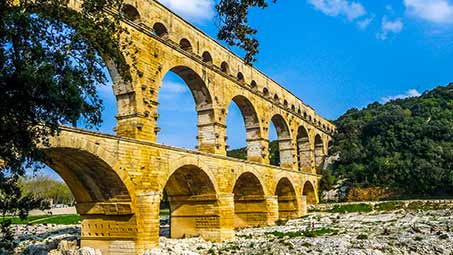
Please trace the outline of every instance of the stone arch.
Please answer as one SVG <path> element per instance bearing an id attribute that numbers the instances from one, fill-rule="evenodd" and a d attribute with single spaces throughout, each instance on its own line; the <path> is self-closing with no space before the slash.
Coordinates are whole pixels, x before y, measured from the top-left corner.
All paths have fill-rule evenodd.
<path id="1" fill-rule="evenodd" d="M 182 38 L 179 43 L 180 48 L 188 52 L 192 52 L 193 50 L 192 45 L 188 39 L 184 38 Z"/>
<path id="2" fill-rule="evenodd" d="M 245 82 L 245 79 L 243 74 L 241 73 L 243 72 L 239 72 L 238 71 L 237 76 L 238 81 L 243 82 Z"/>
<path id="3" fill-rule="evenodd" d="M 134 209 L 132 200 L 135 200 L 135 187 L 127 173 L 119 168 L 119 164 L 112 155 L 101 147 L 84 139 L 80 139 L 72 133 L 67 134 L 63 129 L 60 135 L 51 139 L 51 147 L 42 148 L 43 152 L 47 157 L 43 162 L 57 172 L 67 184 L 72 192 L 77 203 L 76 208 L 81 220 L 81 246 L 99 247 L 103 253 L 109 254 L 110 248 L 110 243 L 115 242 L 119 245 L 125 245 L 124 237 L 133 239 L 137 234 L 136 213 Z M 110 230 L 113 226 L 124 231 L 120 233 Z"/>
<path id="4" fill-rule="evenodd" d="M 297 138 L 297 156 L 299 164 L 299 170 L 302 171 L 307 172 L 311 172 L 311 168 L 313 159 L 313 152 L 310 143 L 309 135 L 307 130 L 304 126 L 300 126 L 298 129 Z"/>
<path id="5" fill-rule="evenodd" d="M 306 197 L 306 200 L 307 204 L 315 204 L 317 203 L 317 199 L 316 190 L 314 187 L 314 186 L 311 181 L 306 181 L 304 184 L 303 189 L 303 193 L 302 195 Z"/>
<path id="6" fill-rule="evenodd" d="M 315 135 L 314 144 L 314 155 L 315 161 L 314 159 L 316 171 L 318 173 L 320 173 L 323 167 L 325 158 L 324 143 L 321 136 L 318 134 Z"/>
<path id="7" fill-rule="evenodd" d="M 211 55 L 208 51 L 204 51 L 202 54 L 202 61 L 206 63 L 211 64 L 213 63 L 213 59 Z"/>
<path id="8" fill-rule="evenodd" d="M 221 64 L 221 67 L 220 65 L 222 72 L 224 72 L 226 74 L 230 74 L 230 69 L 229 64 L 225 61 L 224 60 Z"/>
<path id="9" fill-rule="evenodd" d="M 167 38 L 168 36 L 168 30 L 164 24 L 160 22 L 155 22 L 153 26 L 153 30 L 154 34 L 158 36 L 159 37 L 163 38 Z"/>
<path id="10" fill-rule="evenodd" d="M 284 107 L 287 108 L 288 106 L 288 101 L 285 99 L 283 102 Z"/>
<path id="11" fill-rule="evenodd" d="M 269 90 L 267 88 L 263 88 L 263 95 L 266 97 L 270 96 L 269 95 Z"/>
<path id="12" fill-rule="evenodd" d="M 196 125 L 198 126 L 198 149 L 204 151 L 210 152 L 212 149 L 212 142 L 208 140 L 211 139 L 214 135 L 211 125 L 215 119 L 213 107 L 213 100 L 210 92 L 206 84 L 199 74 L 189 67 L 184 65 L 179 65 L 173 67 L 167 70 L 178 75 L 185 83 L 188 87 L 194 99 L 198 118 Z M 212 136 L 206 135 L 211 134 Z M 163 72 L 164 74 L 167 72 Z"/>
<path id="13" fill-rule="evenodd" d="M 128 19 L 134 21 L 139 21 L 140 19 L 140 14 L 137 9 L 137 8 L 129 4 L 124 4 L 122 8 L 122 14 Z"/>
<path id="14" fill-rule="evenodd" d="M 255 107 L 246 96 L 238 95 L 231 99 L 230 104 L 234 102 L 240 110 L 245 126 L 246 131 L 247 153 L 247 158 L 248 160 L 261 162 L 262 157 L 261 138 L 262 138 L 260 121 Z"/>
<path id="15" fill-rule="evenodd" d="M 61 176 L 73 193 L 77 203 L 86 203 L 116 201 L 130 201 L 131 197 L 125 183 L 112 168 L 109 164 L 97 156 L 87 151 L 65 147 L 56 147 L 43 150 L 47 159 L 45 163 Z"/>
<path id="16" fill-rule="evenodd" d="M 274 102 L 275 100 L 278 104 L 279 101 L 279 97 L 278 94 L 274 94 L 274 98 L 273 96 Z"/>
<path id="17" fill-rule="evenodd" d="M 256 175 L 250 172 L 245 172 L 238 177 L 233 188 L 234 200 L 234 215 L 235 213 L 234 223 L 236 228 L 241 227 L 258 226 L 267 224 L 267 215 L 265 195 L 265 190 L 262 183 Z"/>
<path id="18" fill-rule="evenodd" d="M 277 132 L 278 145 L 279 147 L 280 165 L 281 167 L 292 168 L 293 163 L 292 148 L 291 136 L 289 126 L 286 120 L 280 114 L 276 114 L 272 116 L 271 121 L 275 127 Z"/>
<path id="19" fill-rule="evenodd" d="M 276 187 L 275 194 L 278 200 L 278 210 L 280 219 L 289 219 L 294 218 L 298 216 L 298 209 L 299 207 L 297 201 L 296 194 L 294 186 L 288 178 L 284 177 L 279 180 L 279 181 Z"/>
<path id="20" fill-rule="evenodd" d="M 257 84 L 255 80 L 252 80 L 250 86 L 252 90 L 256 90 L 257 88 Z"/>
<path id="21" fill-rule="evenodd" d="M 200 236 L 209 239 L 209 235 L 205 231 L 205 229 L 197 224 L 197 220 L 212 216 L 212 221 L 218 221 L 219 215 L 213 215 L 213 209 L 218 207 L 216 195 L 216 188 L 212 180 L 207 173 L 197 166 L 193 165 L 183 165 L 170 174 L 161 193 L 166 193 L 170 208 L 170 234 L 172 238 L 181 238 L 195 236 Z"/>

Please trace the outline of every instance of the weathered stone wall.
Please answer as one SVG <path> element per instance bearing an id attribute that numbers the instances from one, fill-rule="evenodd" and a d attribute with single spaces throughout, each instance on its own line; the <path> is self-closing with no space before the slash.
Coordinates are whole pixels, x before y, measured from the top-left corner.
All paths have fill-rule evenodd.
<path id="1" fill-rule="evenodd" d="M 132 253 L 158 245 L 159 225 L 159 203 L 164 190 L 167 194 L 171 205 L 173 237 L 200 236 L 210 240 L 219 241 L 234 238 L 234 227 L 242 227 L 272 224 L 279 218 L 290 218 L 302 216 L 306 209 L 305 199 L 315 203 L 317 199 L 314 188 L 318 182 L 318 175 L 301 172 L 261 163 L 234 159 L 218 155 L 180 149 L 145 141 L 107 135 L 65 127 L 59 136 L 51 140 L 52 148 L 45 149 L 53 162 L 65 162 L 64 167 L 58 163 L 51 166 L 61 175 L 75 194 L 82 192 L 83 196 L 76 195 L 77 207 L 82 219 L 82 245 L 94 245 L 113 255 L 118 247 L 129 247 Z M 65 150 L 64 158 L 56 152 Z M 98 195 L 95 190 L 102 190 L 103 196 Z M 90 157 L 80 157 L 79 155 L 90 155 Z M 84 171 L 80 171 L 80 166 L 84 166 Z"/>

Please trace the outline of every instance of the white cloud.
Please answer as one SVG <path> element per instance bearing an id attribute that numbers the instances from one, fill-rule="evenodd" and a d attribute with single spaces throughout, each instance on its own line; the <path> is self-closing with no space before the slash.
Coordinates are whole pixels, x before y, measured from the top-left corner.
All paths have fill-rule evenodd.
<path id="1" fill-rule="evenodd" d="M 167 7 L 173 11 L 177 14 L 182 16 L 183 18 L 188 19 L 194 21 L 200 21 L 207 20 L 211 19 L 214 15 L 214 0 L 157 0 Z"/>
<path id="2" fill-rule="evenodd" d="M 382 40 L 386 40 L 387 39 L 389 34 L 392 33 L 394 34 L 399 33 L 403 30 L 404 25 L 400 18 L 392 21 L 390 20 L 385 16 L 382 19 L 381 28 L 381 32 L 377 34 L 377 38 Z"/>
<path id="3" fill-rule="evenodd" d="M 186 90 L 187 92 L 187 86 L 183 84 L 176 82 L 167 81 L 163 83 L 162 86 L 161 92 L 172 94 L 177 94 L 184 93 Z"/>
<path id="4" fill-rule="evenodd" d="M 409 15 L 420 18 L 426 20 L 430 22 L 441 24 L 453 24 L 453 3 L 449 2 L 449 0 L 404 0 L 404 4 L 406 8 Z"/>
<path id="5" fill-rule="evenodd" d="M 358 18 L 365 16 L 367 12 L 363 5 L 357 2 L 351 2 L 347 0 L 307 0 L 314 8 L 320 11 L 329 16 L 342 16 L 346 17 L 350 22 Z"/>
<path id="6" fill-rule="evenodd" d="M 370 18 L 366 18 L 362 20 L 357 21 L 357 24 L 359 28 L 364 29 L 368 27 L 370 25 L 374 18 L 372 17 L 368 17 Z"/>
<path id="7" fill-rule="evenodd" d="M 381 101 L 384 103 L 391 101 L 391 100 L 400 99 L 412 97 L 418 97 L 422 94 L 415 89 L 411 89 L 407 91 L 406 92 L 405 94 L 401 94 L 394 96 L 389 96 L 381 98 Z"/>

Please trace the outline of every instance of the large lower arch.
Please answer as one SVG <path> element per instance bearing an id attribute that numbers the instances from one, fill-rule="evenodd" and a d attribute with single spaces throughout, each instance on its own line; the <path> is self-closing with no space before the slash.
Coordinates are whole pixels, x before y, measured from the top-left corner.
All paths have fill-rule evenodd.
<path id="1" fill-rule="evenodd" d="M 293 168 L 293 157 L 291 135 L 289 127 L 286 121 L 280 114 L 275 114 L 271 119 L 271 121 L 274 125 L 276 129 L 277 133 L 279 150 L 280 160 L 280 166 L 287 168 Z"/>
<path id="2" fill-rule="evenodd" d="M 261 226 L 269 224 L 269 220 L 265 194 L 263 186 L 260 180 L 251 172 L 247 172 L 240 175 L 236 182 L 233 190 L 234 198 L 234 226 L 237 228 L 259 226 Z"/>
<path id="3" fill-rule="evenodd" d="M 215 119 L 213 105 L 213 99 L 205 81 L 200 74 L 199 74 L 190 67 L 182 65 L 178 65 L 170 68 L 164 74 L 172 72 L 181 78 L 188 87 L 191 93 L 195 103 L 195 109 L 197 113 L 197 123 L 192 124 L 197 126 L 198 130 L 197 138 L 198 142 L 197 148 L 202 151 L 214 153 L 215 151 L 216 138 L 215 133 Z"/>
<path id="4" fill-rule="evenodd" d="M 242 115 L 245 126 L 246 131 L 247 151 L 247 158 L 248 160 L 261 162 L 263 157 L 262 156 L 262 147 L 261 145 L 262 139 L 260 122 L 255 108 L 248 98 L 241 95 L 239 95 L 232 98 L 231 103 L 235 103 L 238 107 Z"/>
<path id="5" fill-rule="evenodd" d="M 299 214 L 299 208 L 298 204 L 295 190 L 293 185 L 288 178 L 284 177 L 278 183 L 275 192 L 276 197 L 277 195 L 278 203 L 278 209 L 279 219 L 289 219 L 296 218 Z"/>
<path id="6" fill-rule="evenodd" d="M 308 132 L 304 126 L 300 126 L 298 129 L 297 138 L 297 154 L 299 165 L 299 170 L 302 171 L 307 172 L 311 172 L 312 168 L 313 160 L 313 152 L 311 148 Z"/>
<path id="7" fill-rule="evenodd" d="M 123 254 L 135 254 L 137 247 L 130 245 L 131 240 L 135 240 L 137 236 L 137 231 L 136 216 L 133 207 L 131 188 L 123 178 L 128 176 L 119 175 L 112 165 L 97 155 L 86 150 L 66 147 L 50 147 L 42 150 L 46 156 L 44 162 L 62 177 L 74 195 L 76 202 L 76 208 L 81 220 L 81 246 L 96 247 L 106 254 L 120 254 L 115 252 L 116 245 L 125 245 L 125 247 L 130 247 L 130 250 L 126 249 Z"/>
<path id="8" fill-rule="evenodd" d="M 168 179 L 162 193 L 166 193 L 170 207 L 170 234 L 172 238 L 179 238 L 200 236 L 205 239 L 215 241 L 223 240 L 233 235 L 231 223 L 229 228 L 224 219 L 225 210 L 231 210 L 229 213 L 232 213 L 232 207 L 225 207 L 219 206 L 224 203 L 225 198 L 218 195 L 213 182 L 207 174 L 201 169 L 194 165 L 185 165 L 174 171 Z"/>
<path id="9" fill-rule="evenodd" d="M 315 165 L 316 171 L 318 174 L 321 173 L 322 168 L 323 168 L 325 157 L 326 157 L 324 149 L 324 143 L 320 135 L 318 133 L 315 137 L 314 144 L 314 151 Z"/>
<path id="10" fill-rule="evenodd" d="M 306 181 L 304 184 L 303 189 L 303 196 L 305 196 L 307 205 L 312 204 L 316 204 L 317 202 L 317 198 L 316 191 L 313 185 L 310 181 Z"/>

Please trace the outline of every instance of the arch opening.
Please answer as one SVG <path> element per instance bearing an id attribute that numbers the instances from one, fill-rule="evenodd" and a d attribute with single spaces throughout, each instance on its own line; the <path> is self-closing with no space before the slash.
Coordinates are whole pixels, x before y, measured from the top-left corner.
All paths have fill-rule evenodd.
<path id="1" fill-rule="evenodd" d="M 103 253 L 109 253 L 109 245 L 112 241 L 122 244 L 124 236 L 136 236 L 137 229 L 131 197 L 126 183 L 114 169 L 109 164 L 99 157 L 90 152 L 78 149 L 63 147 L 44 148 L 43 151 L 47 158 L 43 163 L 50 167 L 66 184 L 74 197 L 75 203 L 75 210 L 80 217 L 81 227 L 80 237 L 81 241 L 80 246 L 99 247 Z M 124 229 L 123 233 L 117 233 L 111 230 L 109 226 L 116 226 L 119 228 Z"/>
<path id="2" fill-rule="evenodd" d="M 218 222 L 219 218 L 216 191 L 214 184 L 208 175 L 201 169 L 196 166 L 190 165 L 186 165 L 177 169 L 168 179 L 162 191 L 161 210 L 166 209 L 164 205 L 168 205 L 169 214 L 168 219 L 169 225 L 169 229 L 161 228 L 160 234 L 169 236 L 172 238 L 179 238 L 200 236 L 205 237 L 205 229 L 197 223 L 204 218 L 210 217 L 213 223 Z"/>
<path id="3" fill-rule="evenodd" d="M 318 134 L 315 136 L 314 145 L 315 148 L 314 153 L 316 173 L 321 173 L 321 171 L 324 166 L 325 157 L 326 157 L 324 149 L 324 143 L 320 135 Z"/>
<path id="4" fill-rule="evenodd" d="M 274 126 L 277 134 L 277 142 L 271 143 L 269 147 L 271 159 L 271 164 L 277 165 L 277 163 L 282 167 L 288 168 L 292 168 L 293 161 L 292 150 L 291 137 L 289 127 L 284 118 L 281 115 L 277 114 L 271 118 L 271 122 Z M 279 156 L 278 162 L 277 161 L 272 162 L 272 154 L 273 148 Z"/>
<path id="5" fill-rule="evenodd" d="M 278 182 L 275 193 L 278 199 L 278 203 L 279 219 L 290 219 L 295 218 L 299 215 L 299 211 L 296 194 L 294 187 L 288 178 L 284 177 Z"/>
<path id="6" fill-rule="evenodd" d="M 250 86 L 252 90 L 256 90 L 257 88 L 257 84 L 255 80 L 252 80 L 251 84 L 250 85 Z"/>
<path id="7" fill-rule="evenodd" d="M 247 172 L 240 175 L 235 184 L 233 189 L 234 199 L 234 215 L 235 213 L 234 223 L 236 228 L 266 225 L 268 220 L 267 215 L 265 195 L 263 187 L 259 179 L 254 174 Z"/>
<path id="8" fill-rule="evenodd" d="M 267 97 L 269 96 L 269 90 L 266 88 L 264 88 L 263 91 L 263 95 Z"/>
<path id="9" fill-rule="evenodd" d="M 246 147 L 240 150 L 241 154 L 235 153 L 231 153 L 234 151 L 227 151 L 227 155 L 230 156 L 242 159 L 248 159 L 248 160 L 261 162 L 262 158 L 261 139 L 261 131 L 260 124 L 257 113 L 254 106 L 252 104 L 247 98 L 241 95 L 237 95 L 231 100 L 227 120 L 230 120 L 230 115 L 237 113 L 238 112 L 230 112 L 231 106 L 236 105 L 239 110 L 239 114 L 242 118 L 242 123 L 244 127 L 240 130 L 245 130 L 245 141 Z M 230 127 L 230 124 L 234 124 L 228 121 L 227 128 L 227 133 L 228 141 L 231 141 L 236 144 L 239 142 L 235 140 L 238 133 L 237 123 L 232 127 Z M 245 155 L 242 153 L 245 149 Z M 236 152 L 240 152 L 237 149 Z"/>
<path id="10" fill-rule="evenodd" d="M 313 153 L 310 145 L 309 136 L 307 131 L 304 126 L 300 126 L 298 129 L 297 138 L 297 156 L 299 164 L 299 170 L 301 171 L 308 172 L 312 172 L 311 167 L 313 163 Z"/>
<path id="11" fill-rule="evenodd" d="M 161 143 L 193 149 L 196 148 L 203 150 L 206 143 L 202 138 L 207 139 L 211 138 L 205 135 L 212 132 L 208 124 L 211 124 L 214 119 L 214 113 L 212 107 L 212 99 L 211 94 L 203 80 L 196 72 L 189 68 L 184 66 L 177 66 L 170 69 L 164 77 L 162 81 L 162 85 L 159 91 L 159 97 L 158 115 L 156 115 L 160 128 L 155 132 L 159 132 L 156 139 Z M 184 139 L 174 139 L 183 136 L 180 134 L 184 134 Z M 203 132 L 204 136 L 200 136 Z"/>
<path id="12" fill-rule="evenodd" d="M 139 21 L 140 19 L 140 15 L 137 9 L 133 6 L 129 4 L 124 4 L 122 8 L 122 13 L 125 17 L 126 18 L 133 21 Z"/>
<path id="13" fill-rule="evenodd" d="M 304 184 L 303 189 L 303 196 L 307 197 L 306 198 L 306 201 L 307 205 L 312 204 L 316 204 L 317 202 L 317 200 L 315 190 L 313 185 L 310 181 L 306 181 Z"/>
<path id="14" fill-rule="evenodd" d="M 242 82 L 246 82 L 245 81 L 244 75 L 240 72 L 238 72 L 237 77 L 238 81 Z"/>
<path id="15" fill-rule="evenodd" d="M 153 25 L 153 30 L 154 34 L 158 36 L 159 37 L 164 38 L 164 39 L 168 37 L 168 31 L 165 25 L 159 22 L 158 22 Z"/>
<path id="16" fill-rule="evenodd" d="M 182 49 L 186 51 L 191 52 L 193 51 L 192 46 L 189 40 L 185 38 L 182 38 L 179 43 L 179 44 L 181 48 Z"/>
<path id="17" fill-rule="evenodd" d="M 221 63 L 221 68 L 222 72 L 224 72 L 226 74 L 230 74 L 230 68 L 228 63 L 224 61 Z"/>
<path id="18" fill-rule="evenodd" d="M 211 64 L 213 63 L 213 60 L 211 55 L 208 51 L 204 51 L 206 52 L 203 52 L 202 57 L 202 61 L 206 63 Z"/>

